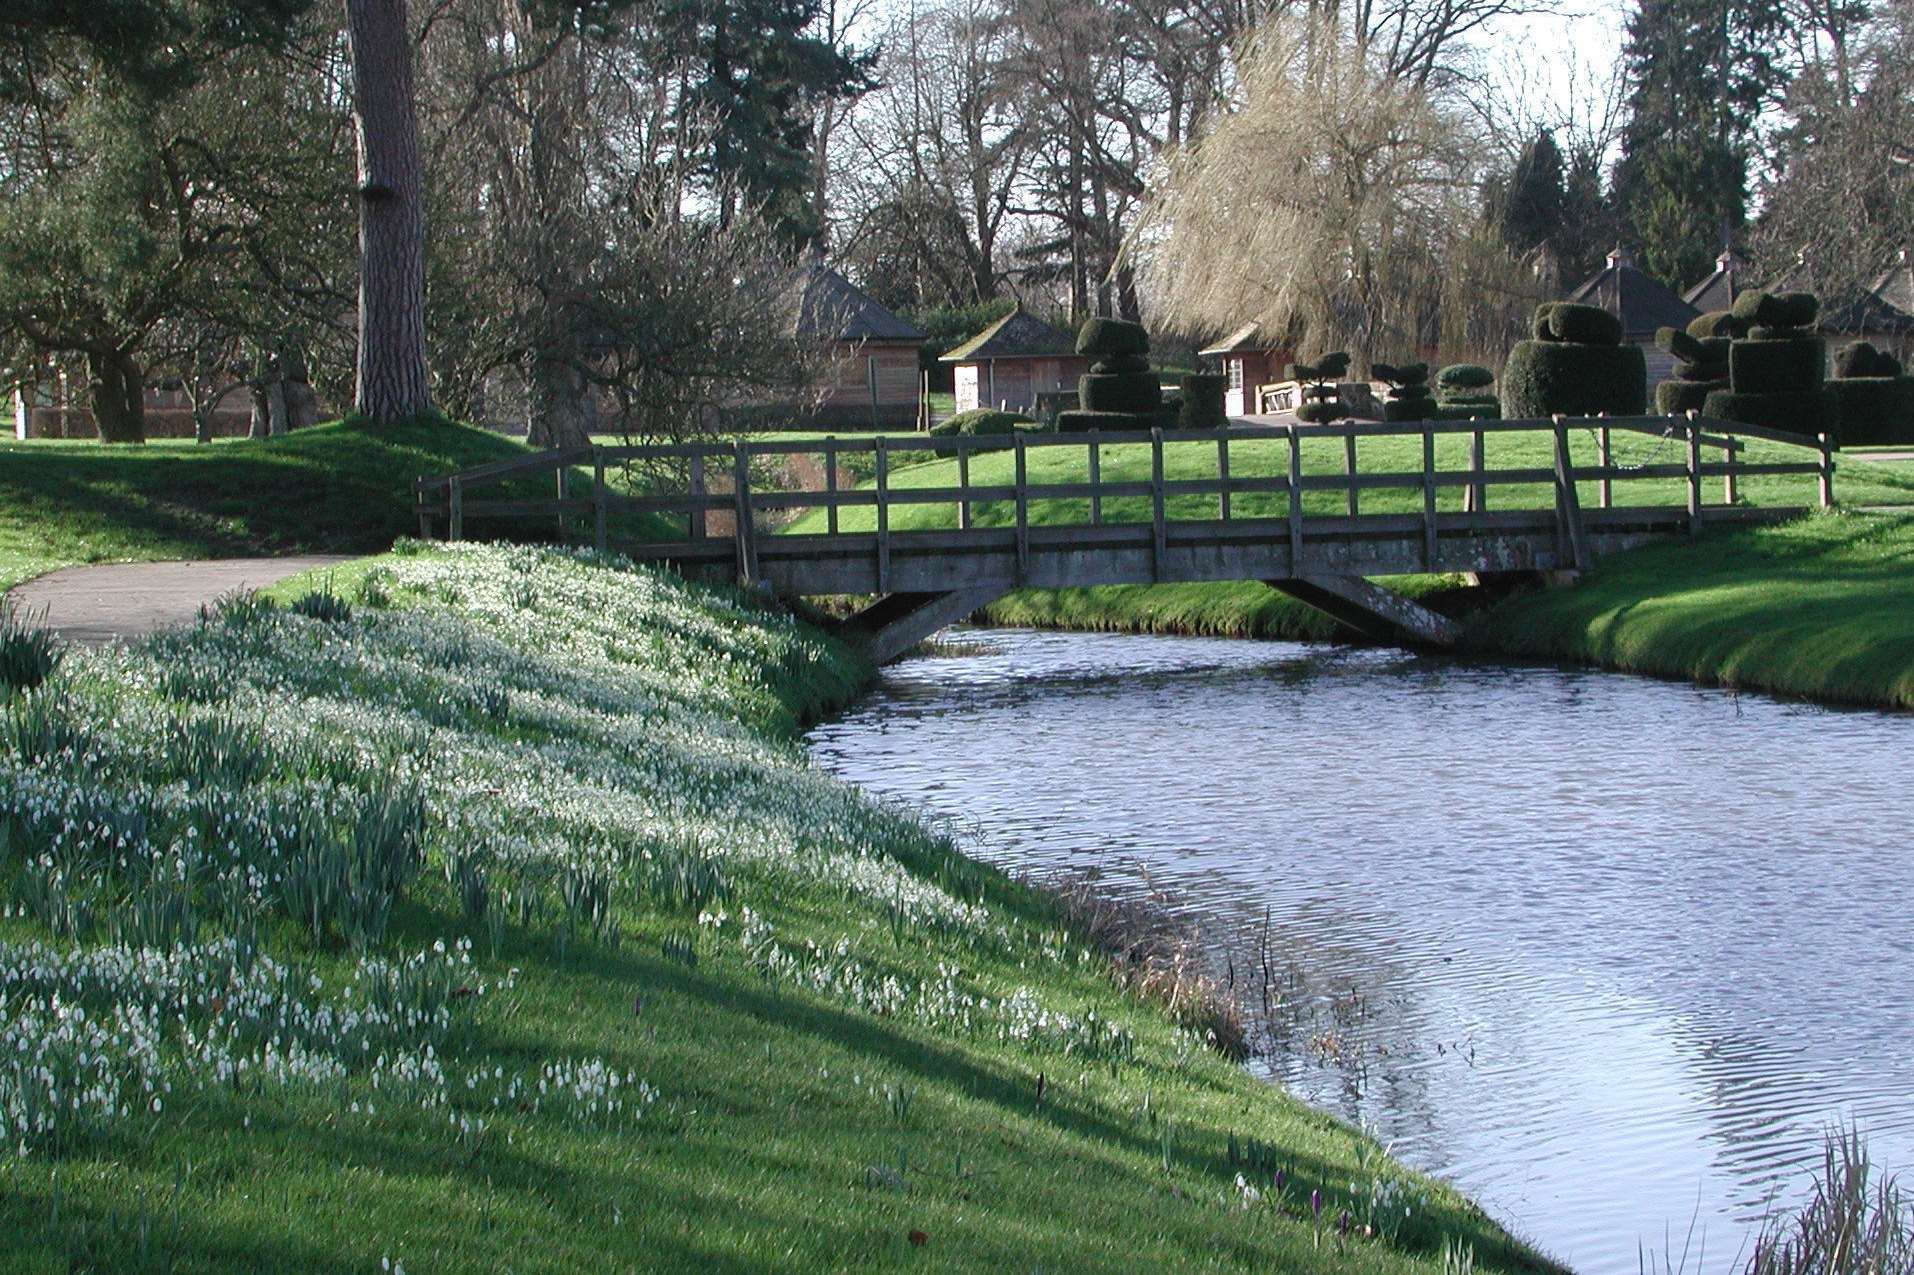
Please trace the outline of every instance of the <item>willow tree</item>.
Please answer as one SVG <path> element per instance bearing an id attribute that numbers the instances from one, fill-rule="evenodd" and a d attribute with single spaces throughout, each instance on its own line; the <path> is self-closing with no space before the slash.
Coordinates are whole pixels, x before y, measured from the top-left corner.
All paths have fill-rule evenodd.
<path id="1" fill-rule="evenodd" d="M 1422 83 L 1391 73 L 1355 42 L 1333 29 L 1300 20 L 1277 20 L 1260 29 L 1245 47 L 1237 109 L 1213 116 L 1208 131 L 1170 154 L 1127 251 L 1141 264 L 1160 320 L 1190 331 L 1220 333 L 1254 320 L 1267 333 L 1287 335 L 1305 349 L 1350 349 L 1383 357 L 1439 344 L 1444 329 L 1472 331 L 1495 324 L 1459 323 L 1450 308 L 1475 306 L 1479 295 L 1446 280 L 1458 259 L 1480 265 L 1480 246 L 1470 243 L 1479 220 L 1477 149 L 1457 114 L 1444 109 Z M 1499 313 L 1507 303 L 1491 292 L 1479 300 Z"/>

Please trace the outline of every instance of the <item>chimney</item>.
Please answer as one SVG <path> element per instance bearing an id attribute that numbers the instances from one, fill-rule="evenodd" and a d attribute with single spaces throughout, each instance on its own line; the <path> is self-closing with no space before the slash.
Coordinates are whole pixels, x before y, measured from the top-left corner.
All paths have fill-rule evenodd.
<path id="1" fill-rule="evenodd" d="M 1610 269 L 1635 266 L 1632 255 L 1625 247 L 1618 243 L 1609 253 L 1607 259 L 1607 264 Z"/>

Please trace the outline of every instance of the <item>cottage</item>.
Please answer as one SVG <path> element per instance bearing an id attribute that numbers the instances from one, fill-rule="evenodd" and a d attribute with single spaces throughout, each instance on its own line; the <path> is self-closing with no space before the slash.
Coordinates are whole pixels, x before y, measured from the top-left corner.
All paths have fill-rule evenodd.
<path id="1" fill-rule="evenodd" d="M 1293 403 L 1264 403 L 1262 389 L 1286 380 L 1285 369 L 1297 358 L 1293 346 L 1274 342 L 1261 335 L 1258 324 L 1250 323 L 1216 343 L 1198 352 L 1200 357 L 1219 360 L 1226 378 L 1225 413 L 1233 418 L 1293 407 Z"/>
<path id="2" fill-rule="evenodd" d="M 918 414 L 920 398 L 920 351 L 926 340 L 925 334 L 876 301 L 839 273 L 815 260 L 805 264 L 800 282 L 796 324 L 797 334 L 829 347 L 836 367 L 835 381 L 827 387 L 812 419 L 823 424 L 878 427 L 914 424 Z"/>
<path id="3" fill-rule="evenodd" d="M 1684 328 L 1701 313 L 1697 307 L 1637 268 L 1627 250 L 1617 247 L 1608 255 L 1606 267 L 1569 294 L 1568 301 L 1602 307 L 1622 320 L 1625 342 L 1641 347 L 1646 357 L 1649 386 L 1674 375 L 1675 358 L 1656 346 L 1655 335 L 1662 326 Z"/>
<path id="4" fill-rule="evenodd" d="M 1699 313 L 1705 313 L 1729 310 L 1742 292 L 1753 289 L 1757 286 L 1747 272 L 1747 265 L 1729 248 L 1717 257 L 1716 270 L 1700 282 L 1684 292 L 1683 299 Z"/>
<path id="5" fill-rule="evenodd" d="M 1830 356 L 1842 345 L 1861 340 L 1893 353 L 1914 354 L 1914 263 L 1903 249 L 1894 267 L 1882 274 L 1872 285 L 1844 298 L 1824 298 L 1817 327 L 1829 340 Z M 1728 309 L 1739 294 L 1762 286 L 1746 274 L 1746 266 L 1727 251 L 1717 261 L 1716 271 L 1684 295 L 1701 311 Z M 1799 287 L 1803 272 L 1799 267 L 1767 286 L 1782 290 Z"/>
<path id="6" fill-rule="evenodd" d="M 1076 353 L 1072 336 L 1023 309 L 1020 304 L 1015 309 L 945 355 L 939 361 L 952 365 L 956 411 L 1003 407 L 1016 411 L 1033 411 L 1039 406 L 1038 395 L 1076 391 L 1079 378 L 1088 371 L 1089 359 Z"/>

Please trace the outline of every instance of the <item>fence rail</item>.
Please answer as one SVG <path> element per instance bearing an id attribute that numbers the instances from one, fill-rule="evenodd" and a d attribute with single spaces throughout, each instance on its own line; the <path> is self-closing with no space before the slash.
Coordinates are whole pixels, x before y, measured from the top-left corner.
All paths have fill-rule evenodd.
<path id="1" fill-rule="evenodd" d="M 1310 537 L 1392 536 L 1420 540 L 1423 569 L 1436 570 L 1441 536 L 1555 528 L 1565 560 L 1581 566 L 1588 559 L 1591 524 L 1619 526 L 1624 512 L 1638 524 L 1698 536 L 1707 521 L 1744 520 L 1748 511 L 1736 509 L 1739 481 L 1750 477 L 1814 476 L 1820 507 L 1834 502 L 1831 441 L 1691 415 L 1686 417 L 1564 418 L 1239 427 L 1213 431 L 1023 434 L 1011 437 L 879 437 L 575 447 L 543 452 L 416 481 L 421 536 L 463 539 L 467 517 L 550 518 L 562 532 L 576 532 L 573 520 L 591 519 L 591 540 L 601 551 L 612 547 L 611 515 L 636 514 L 683 520 L 683 536 L 618 544 L 635 557 L 711 567 L 729 561 L 745 582 L 759 579 L 759 521 L 814 510 L 824 510 L 825 531 L 775 537 L 775 555 L 874 555 L 877 589 L 888 589 L 892 551 L 904 543 L 919 549 L 1014 548 L 1020 581 L 1033 546 L 1115 544 L 1147 525 L 1153 564 L 1198 530 L 1226 542 L 1261 536 L 1286 542 L 1291 569 L 1299 570 Z M 1484 462 L 1489 436 L 1538 432 L 1552 439 L 1551 465 L 1495 468 Z M 753 485 L 754 461 L 821 455 L 821 485 L 794 490 Z M 902 488 L 892 485 L 896 457 L 928 451 L 956 460 L 957 485 Z M 685 491 L 632 496 L 612 489 L 607 469 L 632 464 L 673 466 L 681 475 Z M 1361 472 L 1362 441 L 1420 437 L 1421 466 L 1398 472 Z M 1072 481 L 1032 480 L 1030 458 L 1056 449 L 1087 450 L 1086 478 Z M 1655 436 L 1681 451 L 1680 460 L 1628 466 L 1615 460 L 1615 435 Z M 891 511 L 928 504 L 955 506 L 955 532 L 892 531 Z M 1262 477 L 1232 473 L 1232 450 L 1270 443 L 1287 448 L 1287 472 Z M 1686 500 L 1670 505 L 1617 505 L 1616 487 L 1656 480 L 1683 480 Z M 1105 479 L 1102 466 L 1109 448 L 1150 447 L 1150 477 Z M 1214 476 L 1167 477 L 1166 449 L 1214 446 Z M 554 478 L 553 498 L 471 498 L 473 490 L 543 475 Z M 1012 451 L 1013 481 L 972 484 L 970 464 L 979 451 Z M 1313 440 L 1342 441 L 1342 473 L 1304 473 L 1302 449 Z M 1494 488 L 1552 487 L 1549 504 L 1531 509 L 1492 509 Z M 1031 505 L 1059 501 L 1087 502 L 1088 522 L 1032 524 Z M 1363 512 L 1365 493 L 1417 491 L 1422 498 L 1415 514 Z M 1800 447 L 1800 462 L 1744 462 L 1744 438 Z M 1470 461 L 1461 469 L 1436 466 L 1437 439 L 1467 435 Z M 838 477 L 844 457 L 870 455 L 873 479 L 868 486 L 843 486 Z M 1171 499 L 1213 496 L 1215 518 L 1170 517 Z M 1343 491 L 1345 512 L 1334 517 L 1305 513 L 1306 494 Z M 1118 500 L 1148 501 L 1149 521 L 1108 522 L 1106 504 Z M 1010 504 L 1015 518 L 1009 528 L 976 528 L 978 506 Z M 874 530 L 845 534 L 838 515 L 845 509 L 875 509 Z M 1578 430 L 1594 436 L 1598 464 L 1575 464 L 1569 438 Z M 1237 497 L 1284 495 L 1281 513 L 1244 514 Z M 1438 510 L 1439 492 L 1463 489 L 1462 513 Z M 1722 506 L 1704 503 L 1704 481 L 1722 480 Z M 1583 513 L 1577 484 L 1596 486 L 1594 514 Z M 712 515 L 729 517 L 729 530 L 712 532 Z M 1130 528 L 1112 541 L 1109 528 Z"/>

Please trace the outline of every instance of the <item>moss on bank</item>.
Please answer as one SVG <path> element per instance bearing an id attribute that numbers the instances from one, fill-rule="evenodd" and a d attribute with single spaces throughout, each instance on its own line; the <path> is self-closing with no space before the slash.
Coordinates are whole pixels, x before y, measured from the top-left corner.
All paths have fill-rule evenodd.
<path id="1" fill-rule="evenodd" d="M 1045 900 L 811 767 L 790 732 L 866 676 L 846 649 L 741 595 L 692 588 L 668 576 L 546 550 L 466 547 L 385 558 L 330 577 L 352 612 L 227 603 L 210 622 L 125 648 L 73 655 L 50 686 L 13 700 L 0 746 L 7 1052 L 45 1061 L 52 1091 L 26 1071 L 0 1069 L 0 1117 L 16 1153 L 0 1164 L 0 1209 L 12 1269 L 575 1270 L 1145 1270 L 1440 1271 L 1445 1242 L 1473 1247 L 1477 1269 L 1530 1270 L 1539 1264 L 1453 1192 L 1392 1165 L 1363 1137 L 1254 1080 L 1112 983 Z M 85 1007 L 94 1031 L 77 1063 L 53 1001 Z"/>

